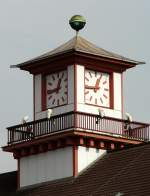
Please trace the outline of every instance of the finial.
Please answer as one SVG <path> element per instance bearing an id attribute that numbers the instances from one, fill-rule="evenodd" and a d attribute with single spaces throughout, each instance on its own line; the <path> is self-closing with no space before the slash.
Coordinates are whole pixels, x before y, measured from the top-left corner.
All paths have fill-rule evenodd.
<path id="1" fill-rule="evenodd" d="M 86 23 L 86 21 L 84 17 L 80 15 L 74 15 L 74 17 L 73 15 L 69 21 L 70 26 L 76 31 L 76 35 L 77 37 L 78 33 L 80 29 L 81 31 L 82 27 L 83 29 Z"/>

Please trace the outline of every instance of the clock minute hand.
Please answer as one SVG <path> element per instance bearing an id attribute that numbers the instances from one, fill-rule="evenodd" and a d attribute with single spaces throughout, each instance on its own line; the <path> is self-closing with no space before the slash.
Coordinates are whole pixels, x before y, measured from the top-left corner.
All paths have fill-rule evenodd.
<path id="1" fill-rule="evenodd" d="M 97 91 L 100 87 L 99 88 L 100 79 L 99 77 L 96 81 L 94 92 L 98 92 Z"/>
<path id="2" fill-rule="evenodd" d="M 60 88 L 61 80 L 62 79 L 59 79 L 57 85 L 57 89 Z"/>
<path id="3" fill-rule="evenodd" d="M 61 79 L 58 80 L 57 88 L 55 89 L 57 89 L 56 92 L 57 95 L 60 89 Z"/>

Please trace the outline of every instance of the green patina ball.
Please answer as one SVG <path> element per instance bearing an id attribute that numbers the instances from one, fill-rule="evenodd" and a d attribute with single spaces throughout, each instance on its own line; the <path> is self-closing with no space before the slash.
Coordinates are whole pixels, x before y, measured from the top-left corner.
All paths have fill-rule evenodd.
<path id="1" fill-rule="evenodd" d="M 69 21 L 70 26 L 75 30 L 78 31 L 80 30 L 85 26 L 86 22 L 85 18 L 83 16 L 79 15 L 74 15 L 74 17 L 73 15 Z"/>

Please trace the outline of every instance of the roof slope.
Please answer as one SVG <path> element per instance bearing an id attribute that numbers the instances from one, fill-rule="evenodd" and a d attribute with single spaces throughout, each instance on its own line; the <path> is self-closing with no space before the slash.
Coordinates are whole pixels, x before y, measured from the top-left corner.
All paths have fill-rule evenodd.
<path id="1" fill-rule="evenodd" d="M 79 36 L 76 36 L 72 38 L 72 39 L 65 43 L 55 49 L 40 56 L 36 58 L 30 60 L 26 62 L 17 65 L 15 66 L 19 67 L 22 65 L 30 64 L 35 62 L 43 60 L 49 58 L 72 51 L 80 52 L 106 58 L 113 59 L 130 63 L 137 64 L 142 64 L 145 62 L 141 62 L 130 59 L 114 53 L 108 51 L 98 47 L 92 43 L 83 38 Z"/>
<path id="2" fill-rule="evenodd" d="M 74 196 L 78 195 L 83 196 L 114 196 L 119 192 L 124 195 L 133 196 L 133 195 L 140 196 L 150 195 L 150 144 L 140 146 L 116 152 L 111 153 L 105 156 L 104 158 L 100 159 L 76 178 L 70 178 L 54 181 L 40 185 L 37 187 L 20 191 L 15 195 L 22 196 L 48 196 L 46 195 L 55 196 L 63 195 L 68 196 Z"/>

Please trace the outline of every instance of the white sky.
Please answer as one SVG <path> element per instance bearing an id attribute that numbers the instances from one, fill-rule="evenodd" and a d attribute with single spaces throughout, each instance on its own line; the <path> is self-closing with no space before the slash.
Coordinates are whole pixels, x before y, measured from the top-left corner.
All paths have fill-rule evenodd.
<path id="1" fill-rule="evenodd" d="M 58 46 L 73 37 L 75 34 L 69 26 L 68 21 L 72 15 L 77 14 L 84 15 L 87 21 L 86 28 L 79 34 L 100 47 L 133 59 L 146 61 L 146 65 L 140 65 L 134 69 L 126 71 L 124 78 L 124 92 L 125 110 L 133 115 L 134 120 L 145 122 L 150 122 L 150 48 L 150 1 L 146 0 L 62 0 L 64 1 L 56 0 L 0 0 L 0 91 L 0 146 L 7 145 L 7 134 L 6 127 L 20 123 L 20 119 L 25 115 L 29 115 L 32 120 L 33 99 L 32 94 L 32 76 L 26 72 L 15 69 L 10 69 L 9 65 L 20 63 L 44 53 Z M 0 173 L 16 169 L 16 164 L 11 155 L 0 151 Z"/>

